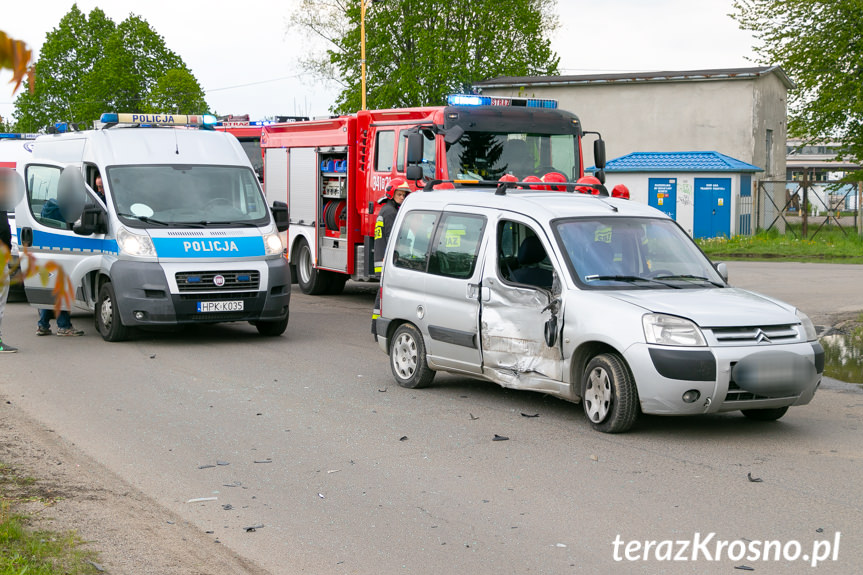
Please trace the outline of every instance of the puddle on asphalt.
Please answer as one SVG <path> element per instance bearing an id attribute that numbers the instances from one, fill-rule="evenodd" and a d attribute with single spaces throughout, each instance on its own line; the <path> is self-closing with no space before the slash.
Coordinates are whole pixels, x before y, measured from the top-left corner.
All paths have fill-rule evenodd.
<path id="1" fill-rule="evenodd" d="M 863 386 L 863 334 L 858 333 L 849 335 L 838 333 L 820 337 L 820 341 L 825 351 L 825 375 L 844 382 L 858 384 Z"/>

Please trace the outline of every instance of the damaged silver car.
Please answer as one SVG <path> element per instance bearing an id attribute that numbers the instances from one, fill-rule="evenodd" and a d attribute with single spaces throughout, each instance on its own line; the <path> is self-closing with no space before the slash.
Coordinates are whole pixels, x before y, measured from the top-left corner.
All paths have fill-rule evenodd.
<path id="1" fill-rule="evenodd" d="M 393 375 L 402 387 L 417 388 L 429 385 L 437 371 L 468 375 L 515 389 L 533 390 L 581 403 L 592 426 L 601 432 L 624 432 L 634 424 L 639 414 L 683 415 L 740 410 L 747 417 L 759 420 L 777 420 L 792 406 L 808 404 L 821 381 L 825 357 L 812 323 L 802 311 L 772 298 L 729 286 L 723 264 L 713 265 L 677 223 L 658 210 L 623 199 L 576 193 L 504 189 L 437 190 L 411 194 L 400 211 L 386 253 L 380 293 L 380 316 L 372 325 L 378 345 L 388 354 Z"/>

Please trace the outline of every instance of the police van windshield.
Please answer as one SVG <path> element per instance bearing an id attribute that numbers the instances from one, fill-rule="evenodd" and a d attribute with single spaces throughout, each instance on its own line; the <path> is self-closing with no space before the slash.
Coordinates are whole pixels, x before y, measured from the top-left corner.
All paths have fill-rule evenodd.
<path id="1" fill-rule="evenodd" d="M 250 168 L 235 166 L 183 165 L 136 165 L 132 166 L 114 166 L 107 169 L 108 187 L 119 216 L 125 224 L 135 227 L 149 227 L 193 225 L 199 226 L 260 225 L 269 222 L 269 214 L 256 177 Z"/>
<path id="2" fill-rule="evenodd" d="M 574 280 L 582 287 L 593 289 L 675 289 L 725 287 L 724 282 L 708 260 L 684 231 L 671 220 L 653 218 L 598 217 L 556 220 L 555 232 Z"/>
<path id="3" fill-rule="evenodd" d="M 496 180 L 505 174 L 512 174 L 521 180 L 529 176 L 541 177 L 550 172 L 558 172 L 575 181 L 579 175 L 579 154 L 578 139 L 576 135 L 563 134 L 498 133 L 475 131 L 466 131 L 456 143 L 449 146 L 446 153 L 449 177 L 455 179 L 475 179 Z"/>

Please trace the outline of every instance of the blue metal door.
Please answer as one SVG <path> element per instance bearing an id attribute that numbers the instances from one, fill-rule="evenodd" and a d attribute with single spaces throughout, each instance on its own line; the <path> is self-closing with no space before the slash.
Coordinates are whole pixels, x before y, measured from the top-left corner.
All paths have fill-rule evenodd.
<path id="1" fill-rule="evenodd" d="M 677 183 L 676 178 L 649 178 L 648 189 L 648 199 L 649 205 L 662 211 L 668 215 L 673 219 L 676 219 L 676 205 Z"/>
<path id="2" fill-rule="evenodd" d="M 730 216 L 731 182 L 730 178 L 695 178 L 694 222 L 693 235 L 697 238 L 730 237 Z"/>

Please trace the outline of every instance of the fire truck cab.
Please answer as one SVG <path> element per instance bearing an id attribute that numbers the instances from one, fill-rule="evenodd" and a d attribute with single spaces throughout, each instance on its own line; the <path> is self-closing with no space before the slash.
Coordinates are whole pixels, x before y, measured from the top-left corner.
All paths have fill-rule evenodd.
<path id="1" fill-rule="evenodd" d="M 450 95 L 447 106 L 382 110 L 363 110 L 355 114 L 263 126 L 261 140 L 264 156 L 265 191 L 269 200 L 288 202 L 290 213 L 288 256 L 301 290 L 308 294 L 340 293 L 347 279 L 376 280 L 381 276 L 374 268 L 374 227 L 388 181 L 397 176 L 411 178 L 411 190 L 420 189 L 430 180 L 488 181 L 510 174 L 521 180 L 540 177 L 555 171 L 574 181 L 585 174 L 581 143 L 584 132 L 577 115 L 558 109 L 555 100 L 523 98 L 501 98 L 476 95 Z M 597 168 L 604 167 L 604 143 L 600 138 L 593 142 Z"/>

